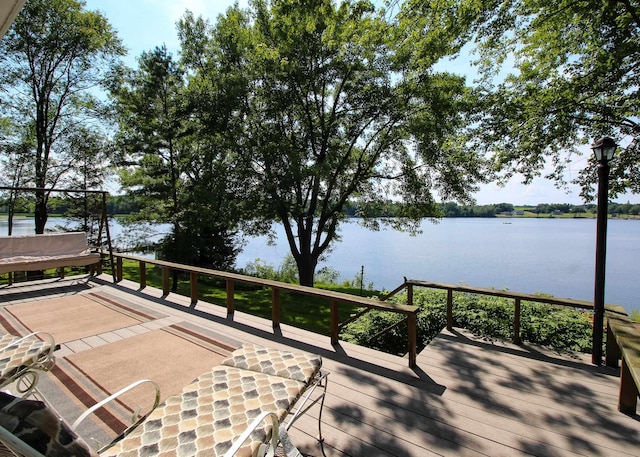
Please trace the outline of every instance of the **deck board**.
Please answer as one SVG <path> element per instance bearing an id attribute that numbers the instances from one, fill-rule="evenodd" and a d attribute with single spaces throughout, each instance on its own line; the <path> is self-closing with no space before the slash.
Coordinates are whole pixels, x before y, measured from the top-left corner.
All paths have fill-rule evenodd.
<path id="1" fill-rule="evenodd" d="M 199 302 L 195 308 L 190 307 L 189 299 L 172 294 L 164 298 L 161 291 L 148 287 L 140 292 L 136 283 L 124 281 L 114 286 L 105 275 L 105 279 L 50 281 L 31 286 L 18 284 L 0 289 L 0 306 L 62 294 L 83 293 L 93 290 L 114 300 L 122 299 L 165 316 L 139 326 L 93 336 L 64 345 L 58 356 L 113 342 L 150 329 L 185 322 L 220 333 L 233 340 L 277 347 L 311 351 L 323 356 L 325 370 L 330 372 L 326 404 L 322 418 L 325 441 L 323 448 L 326 457 L 361 456 L 502 456 L 525 455 L 552 456 L 640 456 L 640 416 L 629 417 L 617 411 L 618 369 L 591 366 L 589 356 L 567 356 L 535 347 L 513 345 L 509 342 L 485 341 L 463 330 L 444 331 L 418 355 L 416 370 L 407 367 L 407 359 L 342 342 L 333 347 L 328 335 L 318 335 L 284 324 L 275 332 L 270 321 L 238 312 L 229 320 L 223 306 Z M 316 438 L 318 410 L 313 409 L 292 427 L 291 437 L 301 450 L 314 456 L 323 455 Z"/>

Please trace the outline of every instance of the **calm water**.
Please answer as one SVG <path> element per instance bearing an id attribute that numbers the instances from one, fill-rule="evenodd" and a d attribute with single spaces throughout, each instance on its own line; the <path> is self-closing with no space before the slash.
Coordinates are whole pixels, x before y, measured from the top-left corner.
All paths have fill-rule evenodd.
<path id="1" fill-rule="evenodd" d="M 457 219 L 443 219 L 438 225 L 426 221 L 422 224 L 423 234 L 414 237 L 390 230 L 374 232 L 365 229 L 354 222 L 343 224 L 341 234 L 343 238 L 320 266 L 329 266 L 338 271 L 342 279 L 355 279 L 364 266 L 364 284 L 373 283 L 376 288 L 393 289 L 402 283 L 405 276 L 414 279 L 510 290 L 528 293 L 544 292 L 558 297 L 593 300 L 596 222 L 592 219 L 507 219 L 461 218 Z M 640 310 L 640 282 L 637 277 L 640 264 L 640 221 L 614 220 L 608 222 L 606 302 L 624 305 L 629 310 Z M 277 230 L 278 237 L 274 246 L 268 245 L 266 237 L 251 238 L 237 260 L 237 266 L 242 267 L 258 258 L 270 265 L 279 266 L 289 251 L 282 230 Z M 14 234 L 33 233 L 33 220 L 21 220 L 14 228 Z M 116 238 L 121 231 L 116 222 L 111 221 L 111 237 Z M 6 221 L 0 221 L 0 234 L 6 234 Z M 51 220 L 50 225 L 56 225 L 60 221 Z"/>
<path id="2" fill-rule="evenodd" d="M 371 232 L 352 222 L 342 226 L 342 240 L 322 265 L 331 266 L 341 274 L 342 279 L 352 279 L 359 275 L 363 265 L 365 284 L 373 283 L 376 288 L 392 289 L 403 283 L 403 276 L 407 278 L 533 293 L 542 292 L 565 298 L 593 300 L 596 222 L 592 219 L 521 219 L 451 218 L 434 225 L 426 220 L 422 225 L 423 233 L 414 237 L 390 230 L 377 232 Z M 610 220 L 608 226 L 606 302 L 624 305 L 629 310 L 640 309 L 640 282 L 636 276 L 640 263 L 640 221 Z M 265 238 L 253 238 L 238 259 L 239 267 L 257 258 L 276 266 L 280 264 L 288 251 L 285 237 L 280 230 L 276 246 L 269 246 Z"/>

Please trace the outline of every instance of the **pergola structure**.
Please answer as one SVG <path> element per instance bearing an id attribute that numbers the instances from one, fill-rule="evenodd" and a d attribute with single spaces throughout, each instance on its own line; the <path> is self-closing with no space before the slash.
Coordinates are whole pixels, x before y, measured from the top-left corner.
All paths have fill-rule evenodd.
<path id="1" fill-rule="evenodd" d="M 8 30 L 15 19 L 26 2 L 26 0 L 3 0 L 0 4 L 0 40 Z"/>

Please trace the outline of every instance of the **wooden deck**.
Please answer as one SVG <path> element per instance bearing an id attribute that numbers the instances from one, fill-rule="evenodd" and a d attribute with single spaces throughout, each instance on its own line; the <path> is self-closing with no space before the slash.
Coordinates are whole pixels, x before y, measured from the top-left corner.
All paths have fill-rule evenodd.
<path id="1" fill-rule="evenodd" d="M 114 285 L 106 275 L 98 279 L 74 278 L 0 287 L 0 306 L 58 296 L 99 290 L 112 297 L 124 299 L 168 316 L 143 328 L 114 330 L 108 338 L 95 336 L 64 343 L 57 357 L 127 338 L 147 328 L 159 327 L 179 321 L 187 321 L 240 341 L 275 347 L 305 350 L 321 354 L 324 360 L 324 369 L 330 372 L 327 401 L 322 419 L 325 442 L 322 448 L 316 442 L 315 410 L 296 423 L 291 433 L 293 441 L 304 452 L 314 456 L 425 456 L 436 455 L 459 456 L 502 456 L 525 455 L 548 456 L 640 456 L 640 417 L 623 415 L 617 411 L 618 371 L 610 368 L 591 366 L 589 356 L 561 356 L 538 348 L 481 340 L 460 329 L 443 333 L 418 355 L 417 370 L 408 368 L 406 359 L 341 342 L 335 347 L 330 344 L 330 338 L 285 325 L 274 332 L 270 321 L 236 312 L 233 321 L 227 319 L 225 308 L 200 302 L 194 310 L 189 307 L 189 298 L 173 295 L 164 298 L 161 291 L 151 288 L 138 291 L 138 285 L 127 281 Z"/>

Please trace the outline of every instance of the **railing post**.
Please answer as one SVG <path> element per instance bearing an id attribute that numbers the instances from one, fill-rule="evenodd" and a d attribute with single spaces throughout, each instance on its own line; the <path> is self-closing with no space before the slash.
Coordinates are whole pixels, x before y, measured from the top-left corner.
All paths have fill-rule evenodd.
<path id="1" fill-rule="evenodd" d="M 121 257 L 117 257 L 116 264 L 116 278 L 117 282 L 119 282 L 123 280 L 123 260 Z"/>
<path id="2" fill-rule="evenodd" d="M 272 323 L 275 329 L 280 326 L 280 311 L 281 313 L 280 289 L 276 287 L 272 287 Z"/>
<path id="3" fill-rule="evenodd" d="M 226 293 L 227 315 L 228 317 L 232 317 L 234 313 L 235 309 L 234 292 L 234 280 L 227 278 L 226 281 Z"/>
<path id="4" fill-rule="evenodd" d="M 66 278 L 65 277 L 65 267 L 60 267 L 59 270 L 59 277 L 62 279 Z"/>
<path id="5" fill-rule="evenodd" d="M 170 290 L 170 268 L 166 266 L 162 266 L 162 286 L 163 296 L 167 296 L 169 294 Z"/>
<path id="6" fill-rule="evenodd" d="M 331 312 L 330 315 L 330 320 L 331 344 L 334 345 L 338 344 L 339 340 L 339 321 L 338 304 L 337 300 L 331 300 L 330 307 Z"/>
<path id="7" fill-rule="evenodd" d="M 447 289 L 447 305 L 446 312 L 447 326 L 447 330 L 452 331 L 453 329 L 453 290 L 449 289 Z"/>
<path id="8" fill-rule="evenodd" d="M 411 284 L 407 284 L 407 303 L 410 307 L 411 306 L 413 305 L 413 285 Z"/>
<path id="9" fill-rule="evenodd" d="M 139 265 L 140 289 L 142 289 L 141 290 L 145 288 L 147 284 L 146 269 L 146 262 L 140 260 Z"/>
<path id="10" fill-rule="evenodd" d="M 198 301 L 198 273 L 196 272 L 190 272 L 190 286 L 191 302 L 191 306 L 194 307 Z"/>
<path id="11" fill-rule="evenodd" d="M 409 367 L 414 369 L 417 365 L 417 310 L 416 312 L 410 313 L 407 320 L 408 328 L 408 349 Z"/>
<path id="12" fill-rule="evenodd" d="M 621 351 L 613 333 L 611 326 L 608 319 L 605 319 L 606 324 L 606 335 L 605 358 L 605 364 L 609 367 L 618 368 L 618 363 L 622 356 Z"/>
<path id="13" fill-rule="evenodd" d="M 521 324 L 521 298 L 515 298 L 514 309 L 514 313 L 513 336 L 513 344 L 521 344 L 520 330 Z"/>

